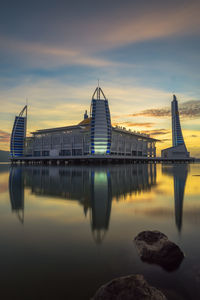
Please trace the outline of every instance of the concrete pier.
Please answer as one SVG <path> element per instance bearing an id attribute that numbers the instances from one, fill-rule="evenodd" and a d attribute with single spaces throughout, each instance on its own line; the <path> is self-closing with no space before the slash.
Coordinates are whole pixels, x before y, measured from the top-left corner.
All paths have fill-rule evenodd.
<path id="1" fill-rule="evenodd" d="M 11 159 L 11 163 L 19 163 L 39 165 L 44 164 L 52 165 L 77 164 L 107 164 L 132 163 L 132 164 L 139 163 L 177 163 L 194 162 L 195 160 L 196 159 L 190 157 L 185 159 L 181 158 L 177 158 L 171 159 L 173 158 L 153 157 L 142 157 L 130 156 L 108 155 L 89 155 L 85 156 L 63 156 L 49 157 L 45 156 L 35 157 L 28 157 L 24 156 L 24 157 L 13 158 Z"/>

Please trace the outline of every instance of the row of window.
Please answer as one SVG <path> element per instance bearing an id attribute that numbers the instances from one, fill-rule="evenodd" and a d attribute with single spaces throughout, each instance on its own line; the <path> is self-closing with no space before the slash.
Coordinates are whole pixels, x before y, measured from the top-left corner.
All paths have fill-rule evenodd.
<path id="1" fill-rule="evenodd" d="M 83 153 L 82 149 L 74 149 L 70 150 L 60 150 L 59 155 L 60 156 L 78 156 L 83 155 Z M 44 156 L 50 156 L 50 151 L 34 151 L 33 154 L 33 156 L 37 157 Z M 89 153 L 88 151 L 84 151 L 84 155 L 88 155 Z"/>
<path id="2" fill-rule="evenodd" d="M 24 143 L 25 131 L 25 118 L 23 117 L 15 117 L 15 119 L 12 132 L 10 144 L 10 152 L 11 156 L 22 156 L 23 154 Z"/>

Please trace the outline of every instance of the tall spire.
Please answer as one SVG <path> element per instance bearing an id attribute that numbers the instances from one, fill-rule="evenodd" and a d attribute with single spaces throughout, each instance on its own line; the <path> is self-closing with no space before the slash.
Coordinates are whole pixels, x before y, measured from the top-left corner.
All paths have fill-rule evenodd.
<path id="1" fill-rule="evenodd" d="M 179 116 L 178 103 L 177 99 L 175 95 L 173 95 L 173 101 L 171 102 L 171 106 L 172 124 L 172 135 L 173 147 L 183 144 L 185 144 L 184 141 L 182 133 L 180 121 Z"/>

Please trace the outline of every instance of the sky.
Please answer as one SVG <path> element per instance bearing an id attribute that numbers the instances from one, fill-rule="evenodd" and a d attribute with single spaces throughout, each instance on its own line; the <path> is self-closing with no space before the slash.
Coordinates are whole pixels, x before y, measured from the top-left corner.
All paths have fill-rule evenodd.
<path id="1" fill-rule="evenodd" d="M 157 144 L 157 155 L 164 148 L 172 146 L 170 108 L 173 94 L 176 94 L 179 104 L 182 129 L 186 145 L 192 156 L 200 157 L 200 20 L 199 16 L 200 2 L 195 0 L 142 0 L 138 1 L 134 0 L 69 1 L 65 0 L 42 0 L 26 1 L 19 0 L 1 2 L 0 18 L 0 150 L 9 150 L 9 140 L 14 118 L 28 101 L 28 134 L 37 129 L 65 126 L 79 123 L 83 118 L 84 109 L 89 109 L 92 95 L 99 79 L 100 85 L 109 101 L 112 124 L 122 126 L 132 130 L 148 133 L 153 137 L 162 141 Z"/>

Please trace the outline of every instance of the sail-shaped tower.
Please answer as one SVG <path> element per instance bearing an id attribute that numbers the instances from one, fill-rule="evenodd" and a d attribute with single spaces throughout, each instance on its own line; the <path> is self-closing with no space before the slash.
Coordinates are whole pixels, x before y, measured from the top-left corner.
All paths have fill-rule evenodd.
<path id="1" fill-rule="evenodd" d="M 17 157 L 23 156 L 24 148 L 24 144 L 26 136 L 27 115 L 27 106 L 26 104 L 18 116 L 15 116 L 15 120 L 13 126 L 10 142 L 10 153 L 11 159 Z"/>
<path id="2" fill-rule="evenodd" d="M 110 154 L 111 142 L 111 125 L 110 112 L 107 98 L 105 96 L 101 88 L 98 86 L 95 90 L 95 91 L 92 97 L 91 106 L 91 112 L 90 110 L 91 116 L 91 154 Z"/>

